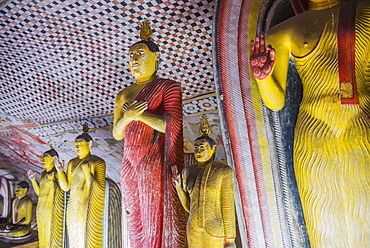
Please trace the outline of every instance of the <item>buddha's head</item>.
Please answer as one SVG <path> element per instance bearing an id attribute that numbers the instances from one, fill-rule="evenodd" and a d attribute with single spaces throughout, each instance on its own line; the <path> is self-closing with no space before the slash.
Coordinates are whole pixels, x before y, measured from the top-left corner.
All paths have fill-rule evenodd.
<path id="1" fill-rule="evenodd" d="M 211 138 L 208 136 L 202 136 L 197 138 L 194 142 L 194 155 L 196 160 L 200 163 L 206 163 L 214 160 L 216 149 L 215 141 Z"/>
<path id="2" fill-rule="evenodd" d="M 53 169 L 55 165 L 54 163 L 55 157 L 59 157 L 57 152 L 53 149 L 51 149 L 45 152 L 44 152 L 42 161 L 43 165 L 47 172 Z"/>
<path id="3" fill-rule="evenodd" d="M 129 56 L 129 68 L 132 75 L 136 78 L 139 83 L 148 81 L 154 78 L 156 74 L 159 56 L 160 54 L 158 45 L 154 43 L 151 39 L 152 35 L 152 31 L 147 20 L 145 20 L 142 25 L 140 31 L 140 36 L 141 40 L 133 45 L 131 47 L 128 54 Z"/>
<path id="4" fill-rule="evenodd" d="M 81 159 L 89 155 L 90 153 L 92 142 L 92 138 L 88 133 L 88 125 L 86 122 L 83 127 L 83 133 L 75 138 L 75 149 L 77 154 Z"/>
<path id="5" fill-rule="evenodd" d="M 29 188 L 29 184 L 27 182 L 23 181 L 19 183 L 18 183 L 16 187 L 15 192 L 16 197 L 21 198 L 27 195 Z"/>
<path id="6" fill-rule="evenodd" d="M 143 42 L 140 42 L 135 44 L 130 48 L 129 53 L 129 66 L 131 73 L 138 81 L 138 82 L 142 82 L 150 79 L 156 75 L 157 67 L 157 63 L 159 56 L 159 51 L 151 50 L 148 45 Z"/>

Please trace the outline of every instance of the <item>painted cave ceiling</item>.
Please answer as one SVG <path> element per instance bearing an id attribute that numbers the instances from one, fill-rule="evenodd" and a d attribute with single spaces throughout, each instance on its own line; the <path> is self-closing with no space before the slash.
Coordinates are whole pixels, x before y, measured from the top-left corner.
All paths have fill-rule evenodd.
<path id="1" fill-rule="evenodd" d="M 122 89 L 134 82 L 129 72 L 127 64 L 127 54 L 129 46 L 138 41 L 139 27 L 144 19 L 149 19 L 154 35 L 153 40 L 160 46 L 161 54 L 159 76 L 174 79 L 181 83 L 183 92 L 184 114 L 184 132 L 190 142 L 197 136 L 197 125 L 201 114 L 207 113 L 214 128 L 214 136 L 220 140 L 220 132 L 214 84 L 212 61 L 212 21 L 214 2 L 209 0 L 199 1 L 157 1 L 75 0 L 0 0 L 0 84 L 1 88 L 0 107 L 0 175 L 24 175 L 27 168 L 42 172 L 41 155 L 51 144 L 60 152 L 62 159 L 68 160 L 75 156 L 73 145 L 74 138 L 81 132 L 83 123 L 88 121 L 94 140 L 92 153 L 101 156 L 112 164 L 106 173 L 115 178 L 119 170 L 123 144 L 114 140 L 111 134 L 111 127 L 115 95 Z"/>

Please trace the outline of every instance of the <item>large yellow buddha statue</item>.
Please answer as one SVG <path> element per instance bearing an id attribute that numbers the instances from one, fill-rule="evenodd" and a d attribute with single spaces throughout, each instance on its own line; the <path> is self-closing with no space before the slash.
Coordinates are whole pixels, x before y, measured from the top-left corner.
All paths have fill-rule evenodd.
<path id="1" fill-rule="evenodd" d="M 182 169 L 183 161 L 182 110 L 182 98 L 180 84 L 169 79 L 157 78 L 156 74 L 159 55 L 159 48 L 151 39 L 152 33 L 147 20 L 142 25 L 140 36 L 142 40 L 132 45 L 129 51 L 129 67 L 132 75 L 136 79 L 136 83 L 132 84 L 118 93 L 115 101 L 113 136 L 118 140 L 124 139 L 124 151 L 121 169 L 121 184 L 124 210 L 127 218 L 127 227 L 129 234 L 131 247 L 162 247 L 173 248 L 185 246 L 185 229 L 186 217 L 176 192 L 171 183 L 171 165 L 178 164 Z"/>
<path id="2" fill-rule="evenodd" d="M 31 198 L 29 198 L 27 194 L 29 189 L 28 183 L 24 181 L 21 182 L 16 185 L 15 193 L 16 197 L 13 201 L 12 206 L 12 217 L 5 226 L 0 228 L 0 235 L 10 237 L 21 237 L 26 235 L 30 232 L 31 228 L 32 214 L 33 204 Z"/>
<path id="3" fill-rule="evenodd" d="M 289 58 L 293 58 L 303 86 L 303 94 L 294 134 L 294 168 L 311 247 L 370 247 L 370 167 L 367 163 L 370 159 L 370 108 L 368 91 L 370 74 L 370 1 L 364 0 L 342 2 L 338 0 L 310 0 L 310 10 L 294 17 L 268 30 L 266 34 L 266 48 L 263 35 L 257 38 L 251 45 L 251 70 L 257 81 L 260 93 L 266 106 L 273 110 L 279 110 L 284 106 Z"/>
<path id="4" fill-rule="evenodd" d="M 214 160 L 216 149 L 215 141 L 209 137 L 210 131 L 206 117 L 204 115 L 201 125 L 201 136 L 194 141 L 194 155 L 198 163 L 185 168 L 182 172 L 182 177 L 178 172 L 176 165 L 172 166 L 173 179 L 178 194 L 184 208 L 189 214 L 187 225 L 187 239 L 189 248 L 200 248 L 235 247 L 235 238 L 236 232 L 235 219 L 233 171 L 230 167 L 222 163 L 216 162 Z"/>
<path id="5" fill-rule="evenodd" d="M 34 190 L 38 197 L 36 212 L 38 230 L 39 244 L 39 248 L 49 248 L 54 247 L 56 248 L 63 247 L 64 241 L 63 231 L 64 229 L 64 191 L 59 187 L 58 176 L 54 161 L 58 154 L 54 149 L 44 152 L 42 162 L 45 168 L 45 169 L 41 174 L 38 182 L 36 178 L 36 173 L 31 170 L 28 171 L 28 176 L 32 183 Z"/>
<path id="6" fill-rule="evenodd" d="M 105 189 L 106 178 L 105 177 L 106 165 L 104 160 L 90 153 L 92 139 L 88 132 L 87 123 L 84 126 L 84 133 L 75 138 L 75 147 L 78 157 L 72 159 L 68 162 L 66 174 L 63 170 L 63 165 L 59 160 L 55 159 L 56 163 L 55 166 L 58 172 L 58 176 L 60 187 L 65 191 L 69 191 L 70 193 L 67 203 L 66 216 L 66 226 L 67 246 L 75 248 L 98 247 L 103 247 L 104 230 L 103 229 Z"/>

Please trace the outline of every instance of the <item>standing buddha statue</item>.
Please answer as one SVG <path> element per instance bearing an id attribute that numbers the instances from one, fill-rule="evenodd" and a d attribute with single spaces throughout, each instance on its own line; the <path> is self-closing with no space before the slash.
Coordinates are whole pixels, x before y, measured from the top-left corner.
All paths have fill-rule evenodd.
<path id="1" fill-rule="evenodd" d="M 236 232 L 234 198 L 234 176 L 232 168 L 222 163 L 214 161 L 216 149 L 215 141 L 209 137 L 211 131 L 207 119 L 204 115 L 201 122 L 200 131 L 201 136 L 194 141 L 194 153 L 197 163 L 185 168 L 180 175 L 176 165 L 172 166 L 173 181 L 182 204 L 185 209 L 189 214 L 187 225 L 187 239 L 189 248 L 206 248 L 210 247 L 214 248 L 235 247 L 235 238 Z"/>
<path id="2" fill-rule="evenodd" d="M 185 246 L 185 229 L 186 217 L 176 193 L 171 184 L 171 165 L 178 164 L 182 169 L 183 163 L 182 107 L 182 97 L 180 84 L 172 80 L 159 78 L 156 76 L 159 54 L 159 48 L 151 39 L 152 33 L 148 22 L 144 21 L 140 31 L 140 36 L 142 40 L 132 45 L 129 50 L 129 68 L 136 82 L 119 92 L 116 97 L 114 116 L 113 136 L 118 140 L 124 139 L 124 151 L 121 169 L 121 183 L 123 202 L 123 210 L 126 214 L 127 224 L 131 247 L 169 247 L 173 248 Z"/>
<path id="3" fill-rule="evenodd" d="M 41 174 L 38 182 L 36 178 L 36 171 L 28 170 L 28 176 L 32 183 L 34 190 L 38 197 L 36 212 L 38 230 L 39 244 L 39 248 L 54 248 L 63 247 L 64 241 L 63 231 L 64 229 L 64 191 L 60 188 L 58 180 L 58 175 L 56 170 L 54 161 L 58 154 L 53 148 L 44 153 L 42 162 L 45 169 Z"/>
<path id="4" fill-rule="evenodd" d="M 368 92 L 370 73 L 370 61 L 368 57 L 370 49 L 370 2 L 366 0 L 351 1 L 329 0 L 310 0 L 310 10 L 298 15 L 275 26 L 266 32 L 266 38 L 262 35 L 252 42 L 250 62 L 252 72 L 257 81 L 261 96 L 268 109 L 279 110 L 284 106 L 289 59 L 292 58 L 302 82 L 303 94 L 295 127 L 293 159 L 296 178 L 311 247 L 370 247 L 370 213 L 369 209 L 370 195 L 370 167 L 367 163 L 370 159 L 370 96 Z"/>
<path id="5" fill-rule="evenodd" d="M 65 165 L 55 158 L 59 182 L 61 189 L 65 191 L 70 191 L 66 209 L 66 246 L 75 248 L 98 247 L 104 247 L 104 208 L 106 180 L 105 175 L 106 169 L 106 165 L 104 160 L 90 153 L 92 139 L 88 132 L 88 127 L 85 122 L 83 133 L 75 138 L 75 149 L 78 157 L 71 159 L 68 163 L 66 172 L 63 171 Z"/>

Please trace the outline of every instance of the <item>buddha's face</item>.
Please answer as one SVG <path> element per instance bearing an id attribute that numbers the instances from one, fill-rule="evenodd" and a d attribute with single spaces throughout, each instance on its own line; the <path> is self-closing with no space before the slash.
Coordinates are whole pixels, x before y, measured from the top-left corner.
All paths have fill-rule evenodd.
<path id="1" fill-rule="evenodd" d="M 77 139 L 75 142 L 75 148 L 77 155 L 81 158 L 83 158 L 87 156 L 90 152 L 90 142 L 88 142 L 83 139 Z"/>
<path id="2" fill-rule="evenodd" d="M 43 155 L 42 163 L 43 163 L 44 168 L 48 171 L 49 171 L 54 168 L 54 161 L 55 157 L 52 157 L 49 153 L 48 155 L 47 153 Z"/>
<path id="3" fill-rule="evenodd" d="M 15 193 L 16 197 L 21 198 L 25 196 L 27 194 L 28 190 L 27 188 L 22 188 L 21 186 L 17 185 L 15 191 Z"/>
<path id="4" fill-rule="evenodd" d="M 132 74 L 136 79 L 143 79 L 151 77 L 152 75 L 156 73 L 157 53 L 153 52 L 151 52 L 145 44 L 139 43 L 130 48 L 129 55 L 129 67 Z"/>
<path id="5" fill-rule="evenodd" d="M 199 139 L 201 140 L 196 140 L 194 143 L 194 155 L 197 161 L 201 163 L 204 163 L 209 161 L 213 159 L 213 156 L 215 152 L 216 148 L 216 146 L 211 147 L 209 143 L 204 139 Z"/>

